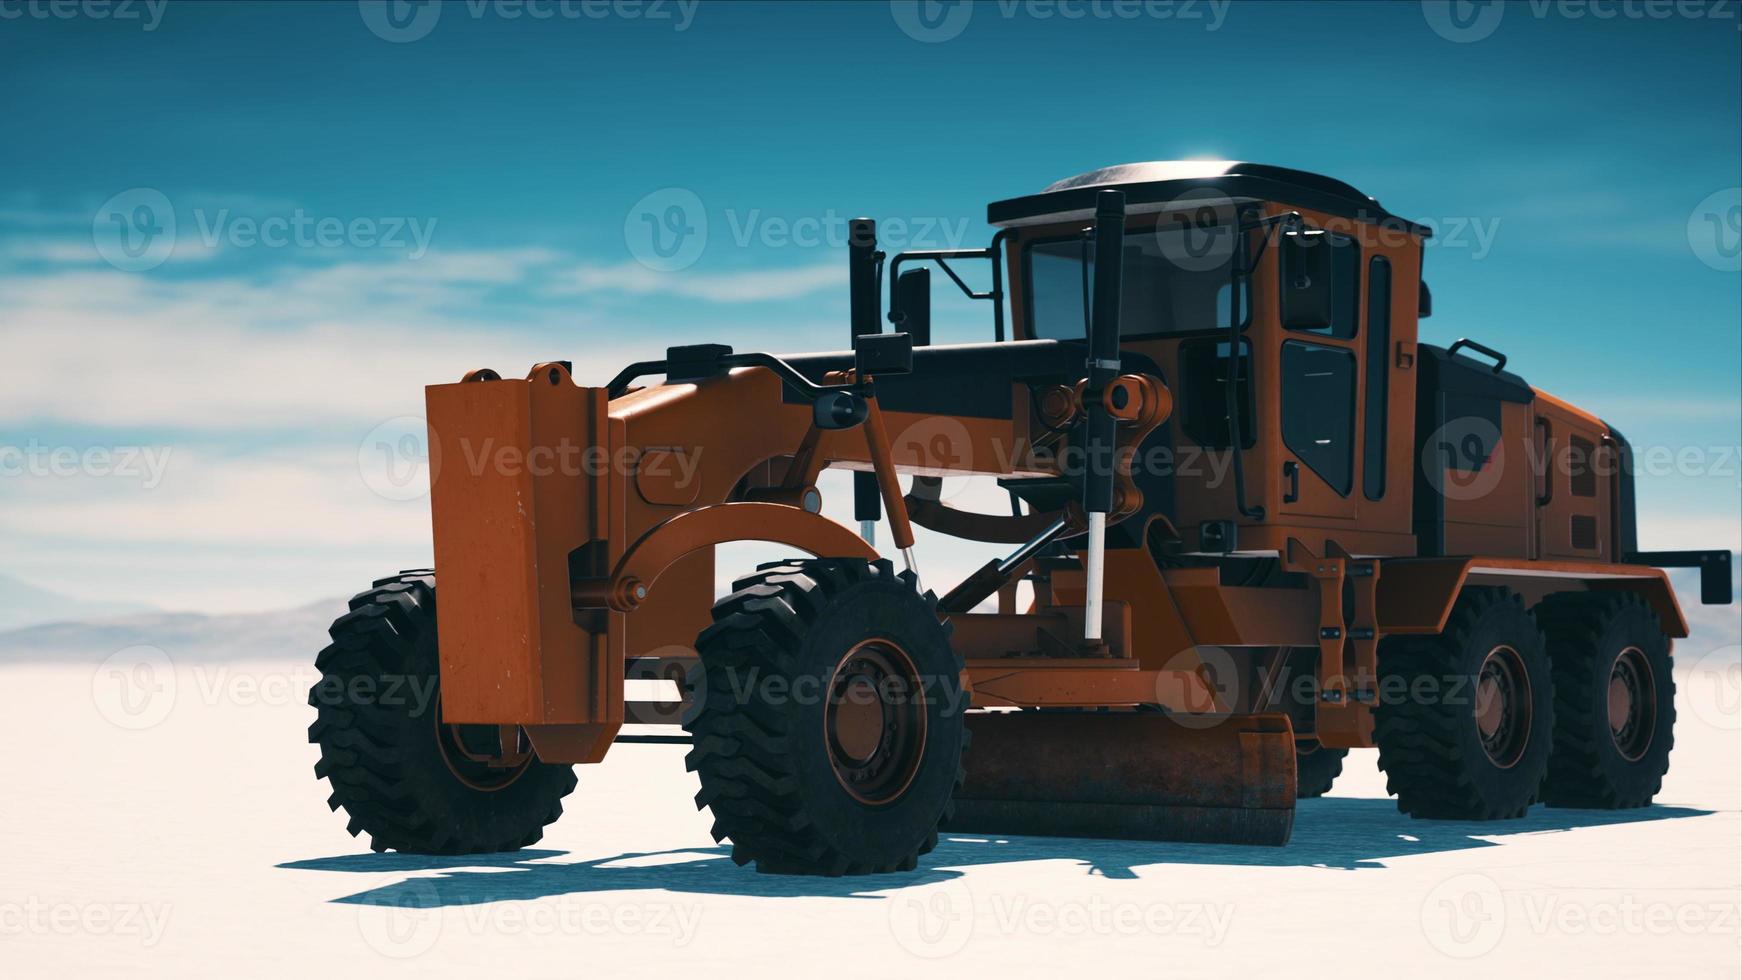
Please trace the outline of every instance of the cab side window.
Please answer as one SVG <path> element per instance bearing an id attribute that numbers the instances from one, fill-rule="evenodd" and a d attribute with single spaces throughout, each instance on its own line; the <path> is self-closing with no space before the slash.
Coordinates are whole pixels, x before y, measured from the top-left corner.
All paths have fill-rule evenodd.
<path id="1" fill-rule="evenodd" d="M 1290 340 L 1282 345 L 1282 437 L 1289 451 L 1341 496 L 1348 496 L 1352 488 L 1356 378 L 1356 357 L 1346 349 Z"/>

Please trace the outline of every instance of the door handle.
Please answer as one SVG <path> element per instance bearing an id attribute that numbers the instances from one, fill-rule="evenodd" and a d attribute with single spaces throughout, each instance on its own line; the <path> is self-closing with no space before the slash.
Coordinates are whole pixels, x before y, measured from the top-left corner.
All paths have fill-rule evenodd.
<path id="1" fill-rule="evenodd" d="M 1283 497 L 1283 503 L 1290 503 L 1297 502 L 1299 498 L 1300 485 L 1299 464 L 1291 460 L 1283 462 L 1283 474 L 1288 483 L 1288 488 Z"/>

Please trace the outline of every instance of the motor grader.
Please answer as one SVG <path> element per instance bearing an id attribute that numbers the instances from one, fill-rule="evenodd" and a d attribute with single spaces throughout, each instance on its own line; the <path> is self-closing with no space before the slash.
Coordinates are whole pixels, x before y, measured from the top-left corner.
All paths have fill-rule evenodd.
<path id="1" fill-rule="evenodd" d="M 849 350 L 782 356 L 711 344 L 677 346 L 595 388 L 576 384 L 568 361 L 541 362 L 520 378 L 481 369 L 427 390 L 435 567 L 377 580 L 333 626 L 312 697 L 318 774 L 374 849 L 446 854 L 508 850 L 536 842 L 576 783 L 574 764 L 601 762 L 615 742 L 684 742 L 717 838 L 762 871 L 835 875 L 910 870 L 945 831 L 1285 844 L 1298 798 L 1326 792 L 1350 748 L 1375 747 L 1400 811 L 1424 819 L 1518 818 L 1532 805 L 1615 808 L 1649 804 L 1667 769 L 1675 717 L 1670 642 L 1688 631 L 1663 567 L 1700 567 L 1705 602 L 1730 602 L 1729 552 L 1639 552 L 1628 441 L 1612 425 L 1520 381 L 1498 350 L 1464 339 L 1444 349 L 1418 341 L 1418 321 L 1432 310 L 1421 261 L 1430 232 L 1336 179 L 1259 164 L 1186 162 L 1108 167 L 990 207 L 987 248 L 883 254 L 869 219 L 851 223 Z M 992 308 L 990 343 L 931 343 L 932 271 Z M 913 528 L 1010 549 L 957 584 L 923 578 Z M 715 549 L 742 540 L 774 542 L 799 556 L 745 571 L 717 601 Z M 992 477 L 1008 492 L 1009 512 L 968 512 L 941 493 L 943 478 Z M 828 467 L 851 469 L 856 529 L 823 516 L 817 478 Z M 678 680 L 680 698 L 627 698 L 626 680 Z M 972 288 L 957 269 L 987 261 L 989 289 Z"/>

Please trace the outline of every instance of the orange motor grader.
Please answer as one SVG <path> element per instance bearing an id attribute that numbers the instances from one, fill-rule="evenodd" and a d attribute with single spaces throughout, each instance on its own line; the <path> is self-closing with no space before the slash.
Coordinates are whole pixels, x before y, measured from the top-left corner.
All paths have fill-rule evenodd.
<path id="1" fill-rule="evenodd" d="M 376 581 L 333 626 L 310 702 L 330 801 L 379 850 L 455 853 L 516 849 L 536 841 L 575 785 L 574 764 L 600 762 L 615 742 L 684 742 L 717 838 L 763 871 L 836 875 L 911 869 L 944 830 L 1285 844 L 1298 797 L 1325 793 L 1349 749 L 1375 746 L 1401 811 L 1420 818 L 1517 818 L 1530 806 L 1639 807 L 1651 801 L 1667 768 L 1674 714 L 1670 642 L 1688 631 L 1662 567 L 1700 566 L 1706 602 L 1730 602 L 1729 552 L 1638 552 L 1628 442 L 1606 422 L 1521 382 L 1499 352 L 1466 339 L 1443 349 L 1417 341 L 1431 302 L 1421 271 L 1427 230 L 1337 180 L 1268 165 L 1143 163 L 1091 172 L 988 208 L 996 233 L 988 248 L 883 255 L 868 219 L 850 226 L 851 351 L 778 356 L 696 344 L 629 367 L 603 388 L 576 385 L 568 362 L 549 361 L 516 378 L 481 369 L 427 390 L 435 566 Z M 932 269 L 993 309 L 992 343 L 930 343 Z M 920 577 L 912 527 L 1011 550 L 951 587 Z M 801 556 L 748 571 L 717 601 L 715 547 L 738 540 L 776 542 Z M 942 477 L 994 476 L 1010 494 L 1009 513 L 965 512 L 939 493 Z M 821 515 L 817 478 L 826 466 L 852 469 L 856 531 Z M 631 678 L 680 680 L 679 701 L 626 699 Z M 991 289 L 974 291 L 955 265 L 988 260 Z M 882 522 L 894 561 L 876 548 Z"/>

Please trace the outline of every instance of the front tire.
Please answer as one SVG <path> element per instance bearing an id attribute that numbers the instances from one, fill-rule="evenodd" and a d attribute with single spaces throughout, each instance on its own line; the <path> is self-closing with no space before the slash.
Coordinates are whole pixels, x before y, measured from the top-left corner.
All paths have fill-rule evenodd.
<path id="1" fill-rule="evenodd" d="M 1297 748 L 1297 798 L 1303 799 L 1321 797 L 1331 789 L 1336 778 L 1340 775 L 1348 750 L 1339 748 L 1329 748 L 1314 743 L 1313 747 L 1302 751 Z"/>
<path id="2" fill-rule="evenodd" d="M 1521 817 L 1536 799 L 1548 766 L 1554 727 L 1553 681 L 1542 634 L 1516 594 L 1505 588 L 1467 587 L 1458 598 L 1443 633 L 1436 636 L 1398 636 L 1384 640 L 1379 657 L 1381 684 L 1375 715 L 1375 741 L 1379 749 L 1379 765 L 1388 775 L 1388 791 L 1397 797 L 1399 811 L 1422 819 L 1491 820 Z"/>
<path id="3" fill-rule="evenodd" d="M 476 757 L 501 748 L 496 727 L 441 724 L 434 574 L 429 570 L 414 570 L 381 580 L 350 600 L 350 610 L 330 627 L 331 642 L 315 661 L 322 677 L 310 690 L 309 702 L 318 712 L 307 736 L 322 752 L 314 773 L 330 783 L 329 808 L 346 810 L 350 834 L 369 833 L 372 850 L 447 855 L 516 850 L 541 840 L 544 827 L 561 816 L 563 799 L 577 784 L 572 766 L 542 763 L 529 756 L 517 766 L 496 769 Z"/>
<path id="4" fill-rule="evenodd" d="M 686 682 L 692 703 L 683 723 L 695 742 L 686 763 L 700 778 L 696 803 L 713 811 L 715 840 L 732 839 L 732 859 L 764 872 L 833 875 L 910 871 L 933 845 L 961 777 L 965 733 L 960 659 L 949 644 L 949 626 L 939 621 L 934 595 L 916 592 L 912 573 L 897 574 L 888 560 L 818 559 L 765 565 L 714 606 L 715 623 L 698 638 L 699 663 Z"/>
<path id="5" fill-rule="evenodd" d="M 1639 808 L 1649 804 L 1660 788 L 1669 763 L 1676 714 L 1670 645 L 1657 617 L 1642 597 L 1631 592 L 1554 594 L 1545 599 L 1535 610 L 1546 636 L 1555 679 L 1557 728 L 1542 796 L 1549 806 L 1601 809 Z"/>

